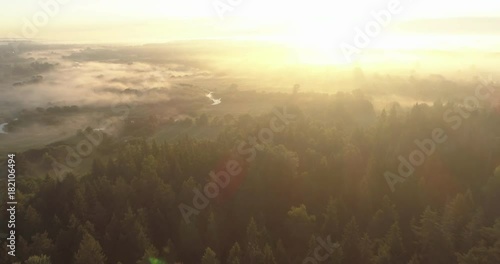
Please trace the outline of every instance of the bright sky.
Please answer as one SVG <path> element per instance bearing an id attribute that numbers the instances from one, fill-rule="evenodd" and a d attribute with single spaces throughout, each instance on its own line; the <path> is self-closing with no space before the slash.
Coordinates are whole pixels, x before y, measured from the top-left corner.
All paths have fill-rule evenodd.
<path id="1" fill-rule="evenodd" d="M 385 9 L 390 0 L 298 0 L 184 0 L 180 1 L 164 0 L 143 0 L 139 1 L 113 0 L 29 0 L 17 1 L 1 0 L 2 12 L 0 12 L 0 34 L 12 34 L 23 35 L 22 30 L 26 20 L 33 21 L 33 16 L 41 12 L 46 12 L 38 3 L 58 3 L 58 10 L 50 17 L 47 25 L 39 28 L 38 38 L 67 38 L 68 41 L 82 34 L 91 38 L 93 32 L 97 38 L 114 30 L 123 30 L 121 25 L 133 27 L 134 30 L 143 27 L 164 26 L 174 31 L 167 38 L 207 37 L 207 27 L 218 27 L 209 29 L 209 33 L 214 35 L 238 31 L 243 33 L 271 25 L 278 27 L 293 28 L 297 26 L 301 28 L 321 25 L 329 27 L 356 26 L 356 22 L 362 22 L 370 16 L 370 12 Z M 395 19 L 409 19 L 463 17 L 500 17 L 500 0 L 490 0 L 461 1 L 453 0 L 400 0 L 402 9 Z M 221 20 L 213 3 L 220 3 L 220 7 L 234 5 L 229 11 L 223 13 L 225 19 Z M 164 32 L 157 28 L 148 28 L 146 35 L 151 34 L 151 38 L 163 38 L 160 36 L 154 36 L 154 32 Z M 62 36 L 59 31 L 63 29 L 66 34 Z M 171 21 L 183 18 L 184 22 Z M 141 35 L 134 32 L 131 37 Z"/>
<path id="2" fill-rule="evenodd" d="M 356 27 L 364 27 L 368 21 L 373 20 L 371 13 L 386 9 L 390 0 L 266 0 L 146 0 L 137 1 L 117 0 L 24 0 L 20 1 L 0 0 L 2 8 L 0 12 L 0 37 L 21 37 L 54 41 L 81 42 L 160 42 L 179 39 L 222 38 L 251 38 L 286 39 L 299 45 L 315 46 L 319 43 L 330 42 L 348 38 Z M 434 20 L 423 26 L 424 31 L 440 30 L 445 32 L 434 32 L 438 34 L 455 33 L 472 34 L 479 33 L 500 36 L 500 0 L 459 1 L 455 0 L 400 0 L 401 10 L 383 30 L 388 31 L 397 26 L 399 22 L 409 20 L 461 18 L 444 27 L 440 25 L 444 22 Z M 55 12 L 48 12 L 39 3 L 59 3 Z M 50 14 L 47 23 L 35 23 L 37 18 L 43 18 L 43 14 Z M 413 24 L 409 29 L 422 30 L 422 24 Z M 219 11 L 213 6 L 217 3 L 220 8 L 229 7 L 225 12 Z M 34 23 L 35 33 L 26 26 L 30 23 Z M 399 42 L 391 39 L 392 44 Z M 221 12 L 224 18 L 219 17 Z"/>
<path id="3" fill-rule="evenodd" d="M 81 22 L 88 22 L 104 16 L 110 16 L 134 17 L 144 19 L 148 19 L 152 17 L 165 18 L 179 17 L 183 18 L 206 17 L 216 16 L 213 6 L 214 0 L 185 0 L 181 1 L 163 0 L 143 0 L 139 1 L 113 0 L 32 0 L 15 1 L 1 0 L 2 9 L 5 13 L 1 15 L 2 19 L 15 20 L 25 16 L 29 16 L 40 9 L 39 2 L 44 3 L 59 1 L 64 8 L 60 15 L 74 18 Z M 257 18 L 267 17 L 272 18 L 296 17 L 309 13 L 331 14 L 338 10 L 353 14 L 390 2 L 383 0 L 352 0 L 348 1 L 330 0 L 310 0 L 306 1 L 278 0 L 271 1 L 261 0 L 221 0 L 222 3 L 235 3 L 235 15 Z M 454 0 L 400 0 L 405 5 L 411 5 L 411 14 L 420 17 L 479 16 L 500 16 L 500 2 L 495 0 L 458 1 Z"/>

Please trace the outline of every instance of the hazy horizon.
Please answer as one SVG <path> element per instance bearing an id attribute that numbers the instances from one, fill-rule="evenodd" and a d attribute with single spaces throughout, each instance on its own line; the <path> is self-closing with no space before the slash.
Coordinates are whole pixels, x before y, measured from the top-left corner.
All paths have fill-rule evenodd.
<path id="1" fill-rule="evenodd" d="M 449 0 L 315 0 L 307 1 L 273 0 L 153 0 L 131 1 L 109 0 L 20 0 L 3 2 L 0 19 L 0 209 L 0 263 L 11 264 L 496 264 L 500 263 L 500 69 L 500 0 L 455 1 Z"/>
<path id="2" fill-rule="evenodd" d="M 339 43 L 351 41 L 355 34 L 353 28 L 361 28 L 372 18 L 372 14 L 387 9 L 388 1 L 368 1 L 360 0 L 341 3 L 321 0 L 304 3 L 282 1 L 266 2 L 261 0 L 251 1 L 244 0 L 228 2 L 222 0 L 173 2 L 169 1 L 149 0 L 138 3 L 131 1 L 108 1 L 96 0 L 83 2 L 47 0 L 38 2 L 34 1 L 8 2 L 5 10 L 12 10 L 0 18 L 0 38 L 16 38 L 52 42 L 77 43 L 103 43 L 142 44 L 195 39 L 241 39 L 274 41 L 301 48 L 314 49 L 320 48 L 326 50 L 338 48 Z M 389 23 L 368 48 L 394 49 L 438 49 L 442 50 L 462 48 L 498 50 L 500 34 L 500 5 L 497 1 L 482 0 L 473 2 L 439 1 L 397 1 L 399 8 L 397 13 L 392 15 Z M 482 38 L 493 40 L 490 44 L 485 44 Z M 51 3 L 46 9 L 41 3 Z M 47 21 L 40 13 L 47 15 Z M 229 3 L 235 3 L 232 7 Z"/>

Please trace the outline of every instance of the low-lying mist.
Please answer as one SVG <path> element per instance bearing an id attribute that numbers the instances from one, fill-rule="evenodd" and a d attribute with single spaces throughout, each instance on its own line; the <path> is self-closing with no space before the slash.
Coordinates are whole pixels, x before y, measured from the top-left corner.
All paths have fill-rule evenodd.
<path id="1" fill-rule="evenodd" d="M 252 112 L 264 105 L 271 106 L 279 101 L 279 94 L 305 93 L 360 93 L 369 99 L 377 112 L 392 106 L 396 101 L 402 107 L 412 106 L 416 103 L 427 103 L 455 101 L 474 93 L 474 89 L 481 80 L 494 80 L 499 76 L 493 67 L 493 61 L 500 55 L 463 52 L 458 57 L 455 51 L 393 51 L 367 50 L 359 62 L 349 66 L 332 64 L 310 64 L 302 62 L 301 51 L 292 47 L 275 43 L 242 41 L 202 40 L 133 46 L 87 45 L 61 45 L 26 42 L 0 46 L 0 93 L 0 124 L 9 123 L 4 128 L 8 134 L 0 134 L 0 146 L 12 149 L 24 149 L 49 144 L 63 139 L 86 127 L 98 128 L 100 120 L 113 117 L 113 106 L 126 105 L 133 109 L 126 118 L 145 118 L 156 115 L 162 120 L 190 117 L 195 118 L 203 112 L 221 116 L 228 114 Z M 212 108 L 204 95 L 210 91 L 215 92 L 215 96 L 222 99 L 222 105 Z"/>

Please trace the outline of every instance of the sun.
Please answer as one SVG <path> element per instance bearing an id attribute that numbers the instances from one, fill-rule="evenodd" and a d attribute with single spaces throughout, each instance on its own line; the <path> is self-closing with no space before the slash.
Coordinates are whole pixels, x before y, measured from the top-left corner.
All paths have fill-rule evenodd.
<path id="1" fill-rule="evenodd" d="M 296 51 L 297 59 L 299 63 L 308 64 L 335 65 L 349 65 L 350 63 L 346 61 L 339 49 L 340 44 L 344 42 L 348 42 L 351 27 L 349 26 L 351 23 L 347 14 L 343 17 L 325 18 L 317 18 L 305 19 L 291 25 L 288 42 L 291 47 Z"/>

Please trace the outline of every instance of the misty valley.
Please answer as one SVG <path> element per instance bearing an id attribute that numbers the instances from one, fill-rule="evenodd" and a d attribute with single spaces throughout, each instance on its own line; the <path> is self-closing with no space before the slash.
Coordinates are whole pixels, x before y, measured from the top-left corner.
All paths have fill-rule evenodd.
<path id="1" fill-rule="evenodd" d="M 0 159 L 1 169 L 2 219 L 8 219 L 8 197 L 3 194 L 15 175 L 15 255 L 0 250 L 0 263 L 56 264 L 127 263 L 277 264 L 286 263 L 432 263 L 500 263 L 500 106 L 499 73 L 491 68 L 478 66 L 492 64 L 499 59 L 499 53 L 480 53 L 467 63 L 457 57 L 470 55 L 456 51 L 397 51 L 400 56 L 433 57 L 428 60 L 391 61 L 381 66 L 375 63 L 342 67 L 335 65 L 304 65 L 293 48 L 262 42 L 210 40 L 187 40 L 160 44 L 131 45 L 91 44 L 53 44 L 30 41 L 4 41 L 0 48 Z M 9 248 L 11 241 L 7 225 L 1 224 L 0 229 L 1 248 Z M 387 53 L 366 52 L 374 61 Z"/>

